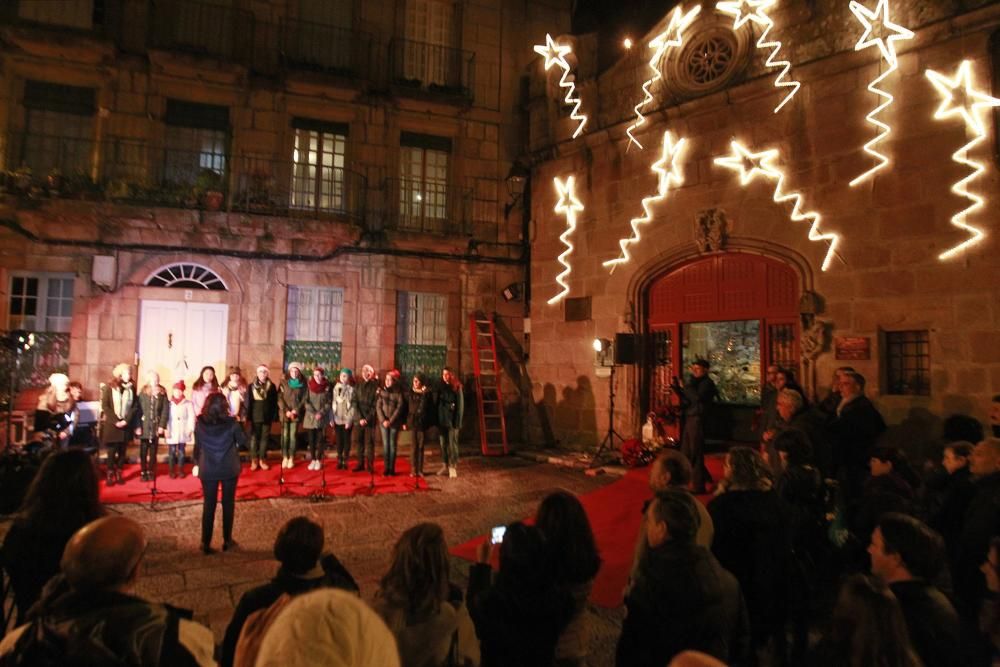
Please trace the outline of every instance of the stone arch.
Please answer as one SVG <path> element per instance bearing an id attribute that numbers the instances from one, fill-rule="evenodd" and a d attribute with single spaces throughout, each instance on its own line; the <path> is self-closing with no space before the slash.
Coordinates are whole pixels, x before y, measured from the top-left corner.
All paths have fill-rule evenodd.
<path id="1" fill-rule="evenodd" d="M 146 281 L 163 268 L 181 264 L 190 264 L 202 267 L 216 275 L 225 286 L 225 290 L 212 290 L 219 294 L 225 295 L 224 299 L 229 302 L 239 302 L 244 292 L 242 280 L 227 264 L 223 259 L 214 256 L 194 255 L 187 253 L 173 253 L 152 255 L 136 262 L 129 270 L 129 279 L 126 284 L 137 286 L 141 289 L 164 289 L 161 287 L 148 285 Z"/>

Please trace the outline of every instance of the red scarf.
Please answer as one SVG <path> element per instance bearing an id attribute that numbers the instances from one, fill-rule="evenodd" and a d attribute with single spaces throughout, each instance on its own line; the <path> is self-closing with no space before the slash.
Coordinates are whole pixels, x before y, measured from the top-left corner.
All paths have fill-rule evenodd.
<path id="1" fill-rule="evenodd" d="M 321 383 L 317 383 L 314 378 L 311 377 L 308 382 L 308 386 L 310 391 L 314 393 L 323 393 L 327 392 L 329 385 L 327 379 L 324 377 Z"/>

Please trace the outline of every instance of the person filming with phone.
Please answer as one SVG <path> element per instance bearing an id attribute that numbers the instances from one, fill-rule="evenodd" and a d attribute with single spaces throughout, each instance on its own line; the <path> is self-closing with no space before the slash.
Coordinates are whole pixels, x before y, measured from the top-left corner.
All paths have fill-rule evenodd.
<path id="1" fill-rule="evenodd" d="M 573 605 L 569 595 L 554 585 L 552 561 L 547 553 L 542 535 L 538 528 L 517 522 L 506 526 L 493 527 L 488 538 L 477 548 L 477 562 L 470 570 L 467 594 L 467 604 L 479 637 L 483 665 L 532 667 L 552 664 L 558 638 L 572 617 Z M 496 576 L 492 575 L 491 558 L 495 550 L 499 552 L 499 567 Z"/>

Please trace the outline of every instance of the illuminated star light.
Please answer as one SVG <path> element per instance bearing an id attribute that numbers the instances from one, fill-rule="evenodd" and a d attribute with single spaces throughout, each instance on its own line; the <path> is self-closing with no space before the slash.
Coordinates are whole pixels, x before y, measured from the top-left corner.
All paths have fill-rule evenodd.
<path id="1" fill-rule="evenodd" d="M 834 233 L 820 233 L 819 228 L 821 217 L 816 211 L 802 212 L 802 196 L 799 192 L 783 193 L 784 174 L 774 163 L 780 153 L 775 149 L 752 153 L 737 141 L 731 143 L 733 153 L 729 156 L 717 158 L 713 161 L 719 165 L 739 172 L 741 185 L 748 185 L 758 174 L 775 182 L 773 201 L 777 203 L 783 203 L 790 200 L 794 202 L 790 218 L 794 221 L 811 221 L 808 235 L 809 241 L 824 241 L 828 243 L 828 250 L 821 267 L 823 271 L 827 270 L 835 254 L 840 237 Z"/>
<path id="2" fill-rule="evenodd" d="M 645 215 L 631 220 L 632 236 L 628 238 L 622 238 L 619 242 L 621 249 L 621 255 L 617 258 L 603 262 L 604 267 L 609 267 L 612 274 L 617 265 L 627 263 L 632 259 L 628 249 L 628 245 L 639 243 L 641 239 L 639 225 L 652 223 L 652 205 L 665 199 L 671 185 L 678 186 L 683 183 L 679 157 L 684 148 L 685 138 L 674 142 L 671 132 L 666 131 L 663 136 L 661 158 L 651 165 L 651 170 L 658 174 L 657 194 L 643 199 L 641 203 Z"/>
<path id="3" fill-rule="evenodd" d="M 577 212 L 583 211 L 584 207 L 575 195 L 575 176 L 569 176 L 565 182 L 556 176 L 553 180 L 557 192 L 558 200 L 554 210 L 557 214 L 565 215 L 567 222 L 566 230 L 558 238 L 567 248 L 558 256 L 557 261 L 565 268 L 560 274 L 556 276 L 555 281 L 564 289 L 548 300 L 548 305 L 553 305 L 562 299 L 569 293 L 570 289 L 566 279 L 572 271 L 568 258 L 574 249 L 569 237 L 575 232 L 577 222 L 576 217 Z"/>
<path id="4" fill-rule="evenodd" d="M 732 0 L 717 3 L 716 7 L 719 11 L 732 15 L 734 19 L 734 30 L 738 29 L 750 20 L 764 27 L 763 31 L 756 43 L 757 49 L 772 49 L 765 62 L 767 68 L 783 68 L 776 77 L 774 83 L 775 87 L 788 87 L 793 88 L 774 109 L 774 113 L 778 112 L 798 91 L 801 86 L 799 82 L 791 79 L 785 80 L 791 68 L 790 61 L 775 59 L 781 48 L 781 42 L 775 41 L 767 41 L 767 37 L 774 25 L 773 21 L 766 12 L 768 8 L 775 4 L 778 0 Z"/>
<path id="5" fill-rule="evenodd" d="M 973 139 L 952 154 L 953 161 L 970 167 L 972 172 L 952 186 L 951 191 L 970 200 L 970 205 L 952 216 L 951 224 L 968 232 L 972 236 L 963 242 L 939 255 L 939 260 L 947 260 L 982 241 L 986 232 L 969 224 L 966 220 L 967 215 L 985 206 L 983 197 L 970 192 L 967 187 L 969 183 L 979 177 L 985 170 L 985 166 L 968 158 L 968 153 L 986 138 L 986 129 L 983 122 L 982 111 L 992 107 L 1000 106 L 1000 100 L 977 90 L 972 87 L 971 61 L 962 61 L 954 78 L 950 79 L 935 71 L 927 69 L 925 73 L 943 98 L 933 117 L 938 120 L 956 115 L 961 117 L 969 130 L 975 133 Z"/>
<path id="6" fill-rule="evenodd" d="M 568 80 L 571 69 L 565 58 L 573 49 L 569 46 L 563 46 L 556 43 L 552 38 L 550 34 L 546 34 L 546 44 L 533 46 L 534 51 L 544 57 L 544 70 L 548 71 L 553 65 L 557 65 L 563 70 L 559 82 L 559 86 L 567 89 L 564 99 L 565 104 L 575 105 L 570 114 L 571 119 L 578 121 L 579 125 L 571 137 L 578 138 L 589 117 L 579 113 L 581 101 L 576 95 L 575 82 Z"/>
<path id="7" fill-rule="evenodd" d="M 686 14 L 682 14 L 681 6 L 676 7 L 670 19 L 666 30 L 653 39 L 649 44 L 649 48 L 654 49 L 654 53 L 648 64 L 649 68 L 653 71 L 653 76 L 641 86 L 645 97 L 633 108 L 637 118 L 626 130 L 629 140 L 626 151 L 633 143 L 643 150 L 642 144 L 634 137 L 633 132 L 646 122 L 641 110 L 644 106 L 654 99 L 650 89 L 653 83 L 663 78 L 659 69 L 658 64 L 666 50 L 671 47 L 680 46 L 683 38 L 683 32 L 702 10 L 699 4 Z"/>
<path id="8" fill-rule="evenodd" d="M 914 36 L 911 31 L 890 21 L 888 0 L 879 0 L 875 10 L 871 11 L 858 2 L 851 0 L 850 9 L 864 28 L 864 32 L 856 44 L 855 50 L 862 50 L 874 45 L 878 47 L 882 56 L 889 66 L 887 70 L 869 83 L 867 87 L 869 91 L 886 99 L 866 115 L 866 121 L 878 128 L 877 134 L 863 146 L 863 150 L 878 162 L 869 169 L 852 180 L 850 186 L 855 186 L 872 176 L 889 163 L 889 158 L 874 148 L 892 132 L 890 126 L 878 119 L 878 115 L 895 101 L 892 95 L 878 87 L 881 82 L 899 69 L 894 41 L 910 39 Z M 891 33 L 887 38 L 875 37 L 873 33 L 876 23 L 881 23 L 884 29 Z"/>

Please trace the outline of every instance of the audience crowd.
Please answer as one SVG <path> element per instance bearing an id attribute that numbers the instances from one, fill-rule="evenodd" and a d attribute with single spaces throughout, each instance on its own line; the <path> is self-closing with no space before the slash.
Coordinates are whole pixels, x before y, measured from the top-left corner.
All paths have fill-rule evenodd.
<path id="1" fill-rule="evenodd" d="M 692 494 L 692 464 L 677 450 L 662 451 L 649 469 L 650 498 L 634 511 L 643 516 L 624 597 L 625 615 L 615 649 L 616 664 L 627 667 L 679 665 L 990 666 L 1000 655 L 1000 437 L 985 437 L 981 423 L 959 414 L 945 419 L 940 456 L 914 467 L 902 450 L 884 445 L 885 421 L 864 393 L 865 379 L 851 368 L 838 368 L 830 396 L 810 405 L 789 372 L 772 368 L 760 415 L 759 447 L 733 446 L 725 455 L 722 477 L 708 498 Z M 129 518 L 105 515 L 98 498 L 98 472 L 90 455 L 73 449 L 49 455 L 34 479 L 0 549 L 0 564 L 11 582 L 18 624 L 0 640 L 0 665 L 378 665 L 412 667 L 580 667 L 593 663 L 588 599 L 602 563 L 587 515 L 576 496 L 559 490 L 543 499 L 532 522 L 512 522 L 501 540 L 481 542 L 464 591 L 453 580 L 444 530 L 434 522 L 415 525 L 400 535 L 370 605 L 350 572 L 327 548 L 323 527 L 305 517 L 292 518 L 279 531 L 272 550 L 280 566 L 272 580 L 242 595 L 219 647 L 208 629 L 192 620 L 190 612 L 143 599 L 134 593 L 147 545 L 143 527 Z M 397 426 L 395 403 L 383 401 L 380 426 L 390 441 Z M 227 477 L 208 474 L 201 481 L 213 490 Z M 231 543 L 231 515 L 224 523 L 224 547 Z M 204 461 L 213 457 L 206 433 Z"/>

